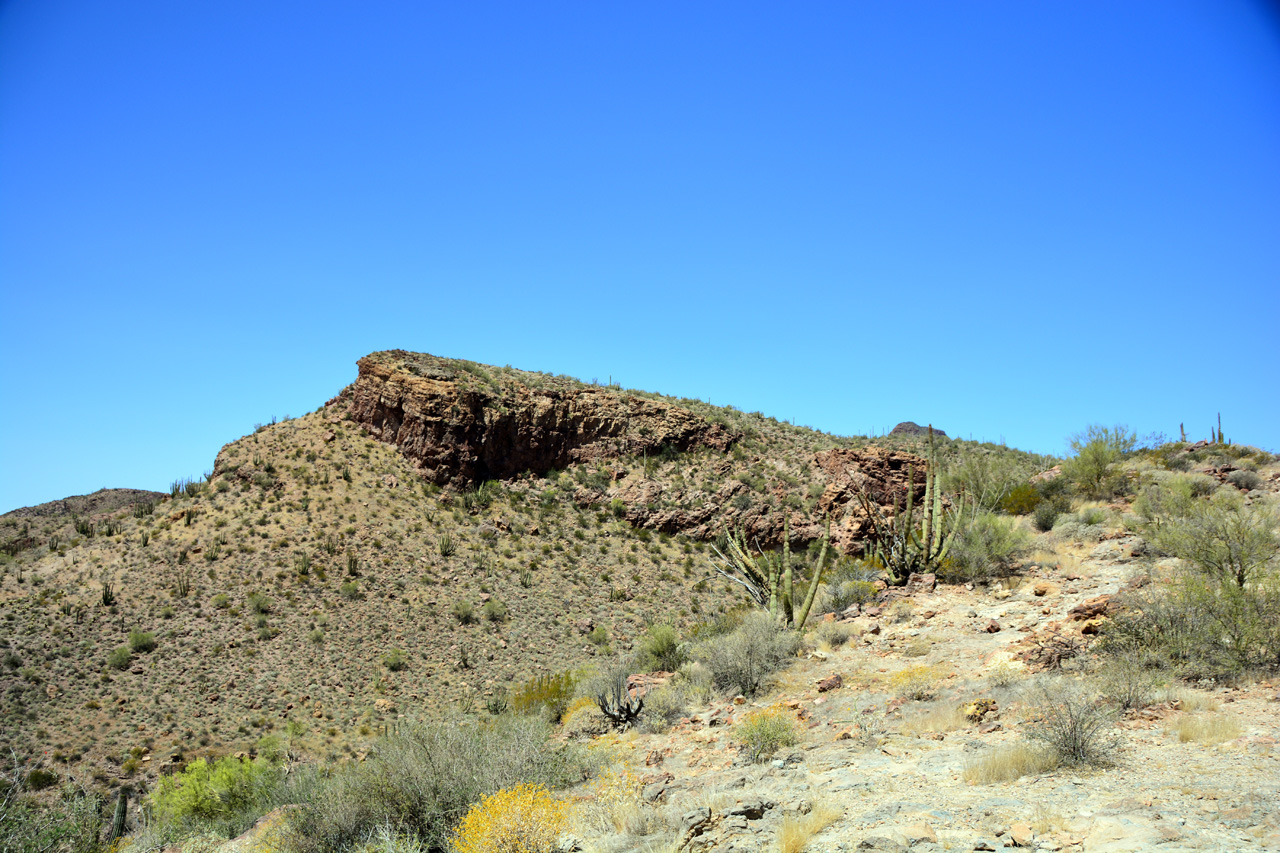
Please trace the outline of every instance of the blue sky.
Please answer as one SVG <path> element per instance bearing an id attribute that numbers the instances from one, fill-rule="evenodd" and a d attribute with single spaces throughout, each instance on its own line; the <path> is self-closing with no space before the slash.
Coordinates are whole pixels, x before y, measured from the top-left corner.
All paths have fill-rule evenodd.
<path id="1" fill-rule="evenodd" d="M 208 469 L 219 447 L 272 417 L 311 411 L 355 378 L 355 359 L 375 349 L 404 348 L 708 399 L 843 434 L 882 431 L 908 419 L 1041 452 L 1064 452 L 1068 435 L 1095 421 L 1204 438 L 1219 411 L 1229 438 L 1280 450 L 1277 323 L 1280 305 L 1280 15 L 1262 2 L 543 3 L 104 2 L 9 0 L 0 5 L 0 511 L 108 486 L 158 488 Z"/>

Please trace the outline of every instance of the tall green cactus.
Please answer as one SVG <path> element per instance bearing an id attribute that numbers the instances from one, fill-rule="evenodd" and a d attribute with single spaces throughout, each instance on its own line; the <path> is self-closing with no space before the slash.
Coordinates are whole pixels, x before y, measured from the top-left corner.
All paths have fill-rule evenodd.
<path id="1" fill-rule="evenodd" d="M 784 518 L 784 537 L 781 553 L 765 553 L 758 548 L 755 556 L 750 553 L 743 533 L 729 534 L 723 550 L 716 546 L 712 546 L 718 560 L 712 560 L 713 569 L 724 578 L 740 585 L 755 603 L 786 626 L 800 630 L 807 620 L 821 582 L 829 547 L 830 523 L 829 519 L 817 563 L 802 605 L 797 615 L 794 608 L 794 574 L 789 541 L 789 521 Z"/>
<path id="2" fill-rule="evenodd" d="M 115 807 L 110 832 L 106 842 L 110 845 L 123 836 L 126 823 L 129 791 L 127 787 L 120 787 Z"/>
<path id="3" fill-rule="evenodd" d="M 947 556 L 958 527 L 959 508 L 948 509 L 944 504 L 938 477 L 935 435 L 930 425 L 925 475 L 925 491 L 920 511 L 921 519 L 916 520 L 914 468 L 908 468 L 908 484 L 905 497 L 905 506 L 900 507 L 896 496 L 893 517 L 886 517 L 879 505 L 864 488 L 857 496 L 870 526 L 870 548 L 872 555 L 886 571 L 890 585 L 904 584 L 912 572 L 926 572 L 935 570 Z"/>

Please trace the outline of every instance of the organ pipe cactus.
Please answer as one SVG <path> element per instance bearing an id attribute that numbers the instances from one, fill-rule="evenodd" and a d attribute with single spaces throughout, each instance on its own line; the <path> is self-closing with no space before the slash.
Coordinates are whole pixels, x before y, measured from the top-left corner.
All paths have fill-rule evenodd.
<path id="1" fill-rule="evenodd" d="M 925 476 L 925 492 L 918 515 L 915 504 L 914 469 L 909 469 L 905 505 L 899 503 L 900 497 L 895 495 L 893 516 L 887 516 L 865 487 L 856 497 L 868 520 L 871 556 L 885 569 L 890 585 L 901 585 L 907 581 L 911 573 L 935 571 L 946 557 L 959 526 L 960 508 L 947 508 L 944 504 L 938 478 L 934 432 L 930 425 Z"/>

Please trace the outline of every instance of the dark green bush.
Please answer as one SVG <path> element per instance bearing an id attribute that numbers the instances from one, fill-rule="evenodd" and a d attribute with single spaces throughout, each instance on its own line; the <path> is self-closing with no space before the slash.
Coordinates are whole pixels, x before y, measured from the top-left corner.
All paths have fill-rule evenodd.
<path id="1" fill-rule="evenodd" d="M 399 649 L 392 649 L 383 659 L 383 663 L 391 672 L 398 672 L 408 667 L 408 661 L 407 657 L 403 651 Z"/>
<path id="2" fill-rule="evenodd" d="M 130 632 L 128 640 L 129 647 L 132 652 L 139 653 L 148 653 L 152 651 L 156 648 L 156 642 L 153 632 L 143 632 L 135 629 Z"/>
<path id="3" fill-rule="evenodd" d="M 508 617 L 508 611 L 506 605 L 500 600 L 496 598 L 491 598 L 483 604 L 482 611 L 485 619 L 491 622 L 496 623 L 504 622 Z"/>
<path id="4" fill-rule="evenodd" d="M 1036 506 L 1033 516 L 1033 525 L 1039 532 L 1047 532 L 1051 531 L 1062 513 L 1060 506 L 1055 501 L 1045 500 Z"/>
<path id="5" fill-rule="evenodd" d="M 1001 501 L 999 506 L 1000 510 L 1012 515 L 1025 515 L 1033 511 L 1043 499 L 1037 488 L 1030 483 L 1021 483 L 1008 492 Z"/>
<path id="6" fill-rule="evenodd" d="M 686 660 L 687 656 L 681 646 L 679 636 L 675 628 L 669 624 L 664 623 L 652 625 L 640 642 L 638 668 L 644 671 L 658 671 L 675 672 Z"/>
<path id="7" fill-rule="evenodd" d="M 107 660 L 107 665 L 118 670 L 123 670 L 129 667 L 132 657 L 132 652 L 128 646 L 122 646 L 113 650 L 109 654 Z"/>

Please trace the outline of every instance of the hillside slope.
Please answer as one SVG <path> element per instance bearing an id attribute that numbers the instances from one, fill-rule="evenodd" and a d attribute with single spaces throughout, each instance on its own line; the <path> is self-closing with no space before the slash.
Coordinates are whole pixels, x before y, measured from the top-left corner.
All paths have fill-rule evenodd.
<path id="1" fill-rule="evenodd" d="M 541 374 L 393 351 L 362 358 L 358 380 L 311 415 L 260 428 L 222 448 L 206 480 L 175 484 L 171 495 L 104 508 L 85 505 L 72 516 L 6 516 L 0 524 L 0 540 L 22 544 L 5 557 L 0 588 L 5 624 L 5 664 L 0 670 L 0 748 L 42 756 L 59 772 L 91 775 L 109 785 L 198 755 L 243 749 L 269 730 L 287 730 L 296 749 L 327 757 L 359 753 L 366 738 L 396 719 L 505 696 L 512 686 L 628 646 L 652 622 L 689 625 L 737 604 L 740 594 L 709 573 L 707 540 L 737 528 L 765 547 L 780 543 L 785 520 L 797 550 L 817 539 L 829 517 L 838 546 L 857 551 L 861 520 L 850 508 L 855 489 L 865 486 L 886 506 L 924 466 L 909 444 L 831 436 L 752 413 Z"/>

